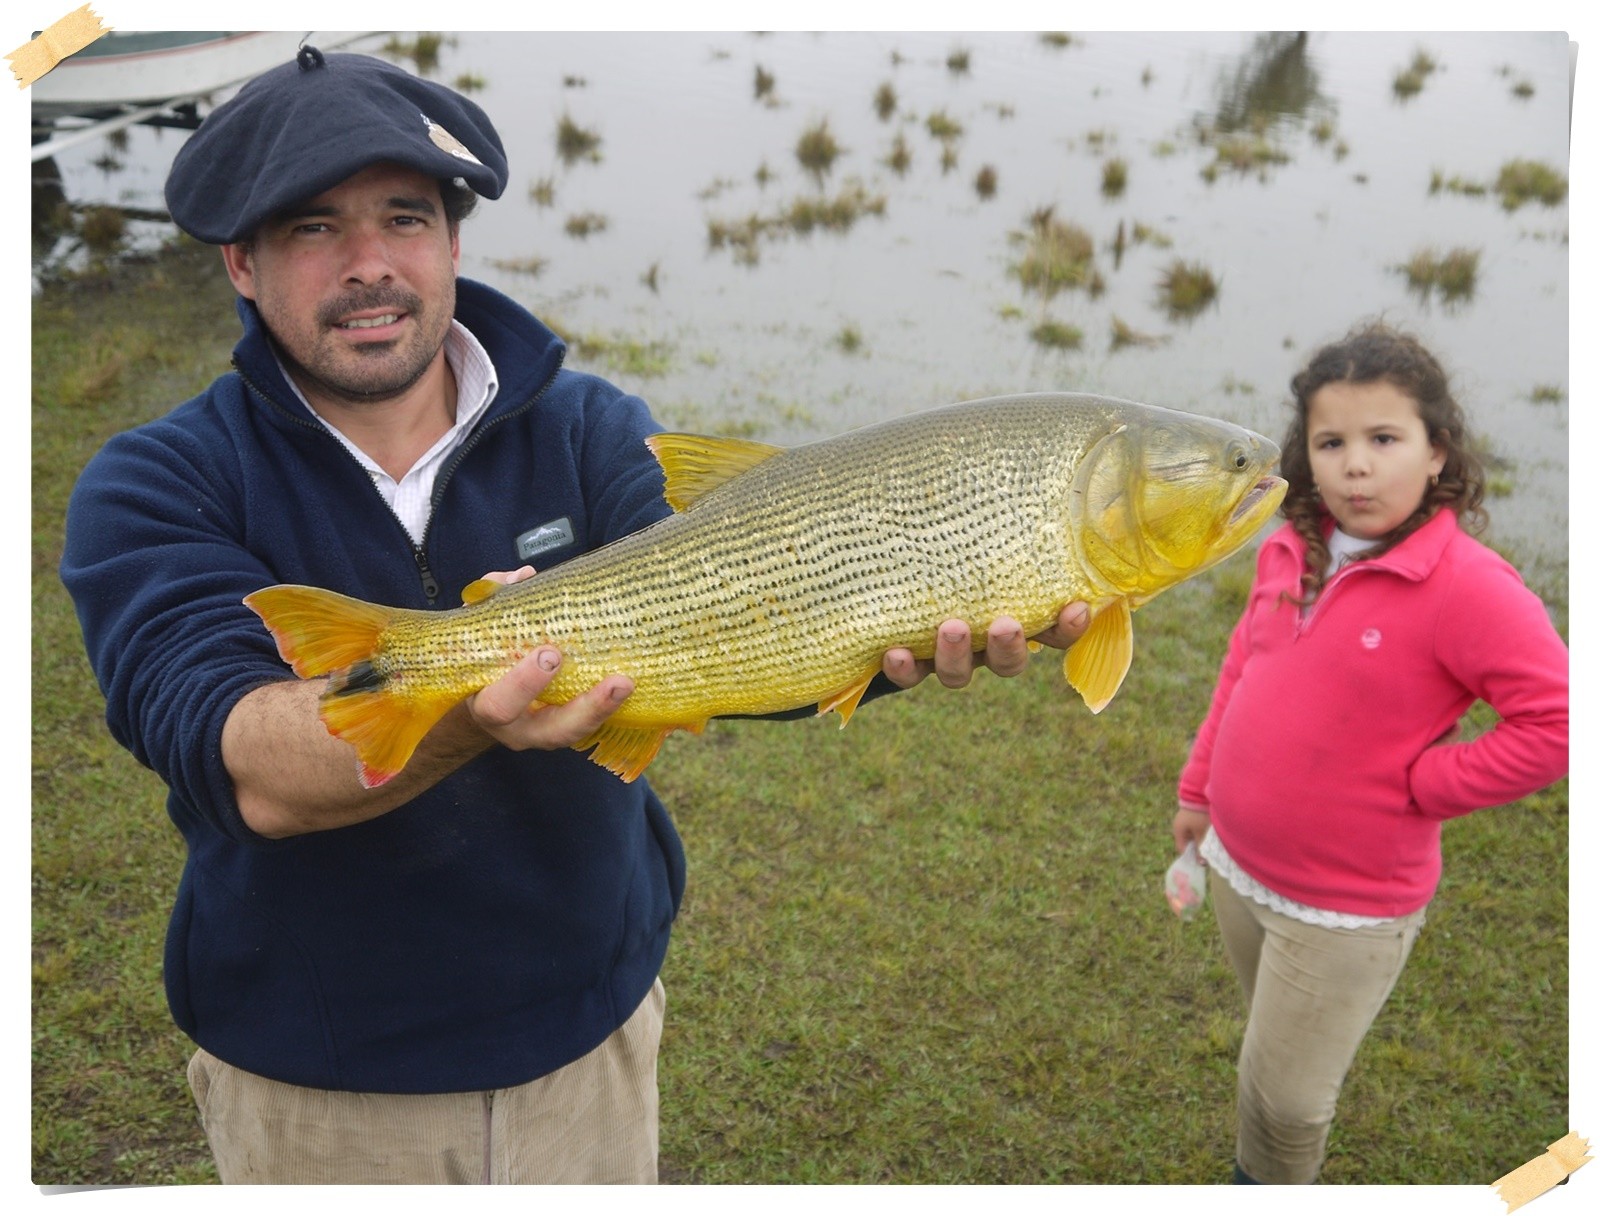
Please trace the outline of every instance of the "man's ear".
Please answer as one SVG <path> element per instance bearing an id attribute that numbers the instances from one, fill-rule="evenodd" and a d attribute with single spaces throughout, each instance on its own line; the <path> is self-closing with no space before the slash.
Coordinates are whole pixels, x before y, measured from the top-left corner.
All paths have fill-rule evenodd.
<path id="1" fill-rule="evenodd" d="M 229 277 L 238 294 L 247 299 L 254 301 L 256 297 L 252 257 L 246 246 L 239 244 L 226 244 L 221 247 L 222 258 Z"/>

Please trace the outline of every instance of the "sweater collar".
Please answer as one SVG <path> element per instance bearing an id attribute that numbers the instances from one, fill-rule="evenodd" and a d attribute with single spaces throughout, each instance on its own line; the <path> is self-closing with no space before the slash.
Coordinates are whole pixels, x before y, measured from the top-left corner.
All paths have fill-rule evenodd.
<path id="1" fill-rule="evenodd" d="M 1413 581 L 1425 579 L 1438 564 L 1444 552 L 1459 530 L 1459 522 L 1454 511 L 1442 506 L 1425 524 L 1392 549 L 1376 558 L 1362 560 L 1359 565 L 1391 571 Z M 1291 549 L 1297 563 L 1304 563 L 1305 543 L 1290 523 L 1286 524 L 1270 539 Z"/>
<path id="2" fill-rule="evenodd" d="M 541 390 L 561 366 L 566 350 L 565 342 L 517 302 L 481 282 L 460 277 L 457 281 L 455 319 L 471 331 L 491 360 L 499 378 L 499 389 L 487 417 L 523 406 Z M 235 305 L 244 331 L 233 352 L 233 364 L 241 374 L 270 394 L 278 405 L 309 417 L 313 417 L 284 377 L 265 326 L 254 303 L 239 296 Z"/>

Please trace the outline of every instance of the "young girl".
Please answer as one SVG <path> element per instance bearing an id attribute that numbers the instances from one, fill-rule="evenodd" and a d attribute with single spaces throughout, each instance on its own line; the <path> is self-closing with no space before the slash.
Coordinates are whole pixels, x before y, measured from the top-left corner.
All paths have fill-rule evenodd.
<path id="1" fill-rule="evenodd" d="M 1483 525 L 1481 466 L 1466 445 L 1463 418 L 1440 365 L 1415 339 L 1375 323 L 1318 352 L 1294 379 L 1295 418 L 1283 445 L 1286 524 L 1264 542 L 1246 608 L 1233 633 L 1212 703 L 1180 779 L 1173 835 L 1178 850 L 1195 840 L 1213 875 L 1214 905 L 1225 948 L 1244 990 L 1249 1015 L 1239 1061 L 1235 1182 L 1310 1183 L 1318 1177 L 1339 1092 L 1357 1048 L 1397 981 L 1439 880 L 1443 820 L 1520 798 L 1560 778 L 1567 770 L 1568 655 L 1542 604 L 1508 563 L 1462 530 Z M 1480 698 L 1500 715 L 1496 726 L 1471 742 L 1458 742 L 1458 720 Z"/>

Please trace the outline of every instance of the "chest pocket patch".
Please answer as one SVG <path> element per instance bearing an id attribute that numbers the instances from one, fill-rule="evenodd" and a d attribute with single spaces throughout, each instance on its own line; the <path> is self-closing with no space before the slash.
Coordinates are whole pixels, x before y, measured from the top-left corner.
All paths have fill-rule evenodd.
<path id="1" fill-rule="evenodd" d="M 562 517 L 544 523 L 517 536 L 517 552 L 522 561 L 530 561 L 535 557 L 574 544 L 574 534 L 570 518 Z"/>

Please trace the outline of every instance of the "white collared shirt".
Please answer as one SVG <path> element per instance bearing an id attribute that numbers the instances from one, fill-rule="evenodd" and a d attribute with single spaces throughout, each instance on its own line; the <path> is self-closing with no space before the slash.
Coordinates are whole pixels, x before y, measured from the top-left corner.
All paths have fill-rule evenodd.
<path id="1" fill-rule="evenodd" d="M 404 525 L 415 544 L 421 545 L 431 509 L 431 498 L 437 474 L 493 400 L 498 390 L 497 376 L 490 357 L 472 333 L 458 321 L 453 320 L 444 343 L 444 354 L 456 380 L 455 422 L 398 481 L 380 467 L 347 436 L 314 409 L 284 368 L 285 377 L 301 401 L 338 439 L 370 475 L 375 486 Z"/>

